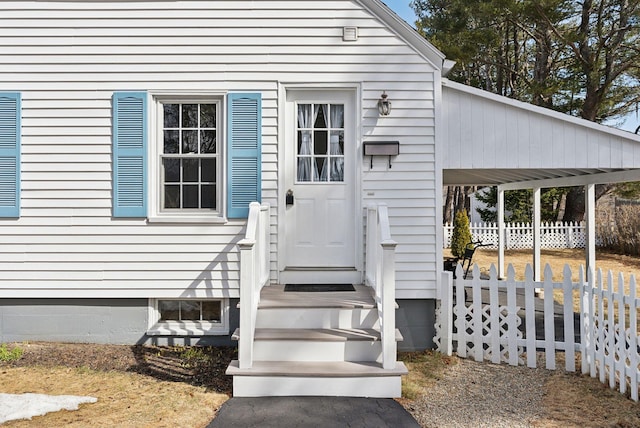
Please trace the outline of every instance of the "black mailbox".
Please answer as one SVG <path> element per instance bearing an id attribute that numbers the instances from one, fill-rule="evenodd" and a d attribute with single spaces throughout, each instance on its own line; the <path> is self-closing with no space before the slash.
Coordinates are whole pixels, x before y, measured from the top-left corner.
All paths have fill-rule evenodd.
<path id="1" fill-rule="evenodd" d="M 374 166 L 373 165 L 373 156 L 388 156 L 389 162 L 389 168 L 391 168 L 391 156 L 395 156 L 399 154 L 399 141 L 365 141 L 363 145 L 364 156 L 371 156 L 370 167 Z"/>

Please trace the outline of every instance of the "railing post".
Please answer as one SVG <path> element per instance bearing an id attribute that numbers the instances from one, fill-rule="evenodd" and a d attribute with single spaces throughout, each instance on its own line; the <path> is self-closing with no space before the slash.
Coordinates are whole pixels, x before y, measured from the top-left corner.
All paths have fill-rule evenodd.
<path id="1" fill-rule="evenodd" d="M 252 202 L 249 207 L 249 214 L 246 227 L 245 238 L 238 242 L 240 257 L 240 332 L 238 347 L 239 368 L 244 369 L 251 368 L 253 363 L 253 349 L 256 315 L 260 290 L 263 283 L 263 267 L 265 256 L 264 252 L 269 250 L 265 246 L 263 230 L 268 227 L 261 212 L 264 208 L 268 211 L 268 205 L 262 208 L 258 202 Z"/>
<path id="2" fill-rule="evenodd" d="M 383 348 L 383 369 L 394 369 L 396 365 L 397 351 L 397 346 L 395 334 L 395 254 L 396 242 L 390 241 L 385 241 L 381 243 L 383 249 L 382 272 L 382 285 L 381 290 L 382 294 L 383 320 L 382 330 Z"/>
<path id="3" fill-rule="evenodd" d="M 375 275 L 377 247 L 376 243 L 378 234 L 377 229 L 377 207 L 372 204 L 367 207 L 367 220 L 366 243 L 366 266 L 365 268 L 366 276 L 365 280 L 369 281 L 369 285 L 372 285 L 375 280 Z"/>
<path id="4" fill-rule="evenodd" d="M 253 360 L 253 341 L 254 337 L 253 320 L 254 291 L 255 275 L 255 264 L 254 251 L 255 241 L 244 239 L 239 243 L 240 253 L 240 324 L 241 328 L 238 346 L 238 351 L 239 369 L 251 368 Z"/>

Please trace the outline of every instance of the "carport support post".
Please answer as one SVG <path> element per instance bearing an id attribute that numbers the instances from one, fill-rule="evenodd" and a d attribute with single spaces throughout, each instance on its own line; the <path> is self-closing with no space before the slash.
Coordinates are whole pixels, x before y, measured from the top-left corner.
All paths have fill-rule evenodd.
<path id="1" fill-rule="evenodd" d="M 595 184 L 589 184 L 585 186 L 585 206 L 586 228 L 586 272 L 595 272 L 596 260 L 595 242 L 596 234 L 595 200 Z"/>
<path id="2" fill-rule="evenodd" d="M 538 282 L 542 280 L 540 275 L 541 269 L 541 219 L 541 188 L 533 188 L 533 246 L 534 250 L 533 255 L 533 259 L 534 281 Z"/>
<path id="3" fill-rule="evenodd" d="M 505 248 L 505 229 L 504 214 L 505 204 L 504 191 L 501 186 L 497 186 L 497 217 L 498 239 L 498 278 L 505 278 L 505 268 L 504 264 Z"/>

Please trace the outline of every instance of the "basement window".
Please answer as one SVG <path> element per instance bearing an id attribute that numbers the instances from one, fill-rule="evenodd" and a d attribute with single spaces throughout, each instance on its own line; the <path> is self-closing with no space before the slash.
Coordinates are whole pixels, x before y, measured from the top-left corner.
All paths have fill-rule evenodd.
<path id="1" fill-rule="evenodd" d="M 204 300 L 182 299 L 155 299 L 150 302 L 150 327 L 146 334 L 153 336 L 163 336 L 167 335 L 184 336 L 225 335 L 229 334 L 228 319 L 228 299 L 208 299 Z"/>

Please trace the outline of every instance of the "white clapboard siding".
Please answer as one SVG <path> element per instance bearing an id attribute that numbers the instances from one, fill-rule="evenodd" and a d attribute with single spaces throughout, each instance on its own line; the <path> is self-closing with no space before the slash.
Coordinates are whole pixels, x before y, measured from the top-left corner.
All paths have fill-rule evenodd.
<path id="1" fill-rule="evenodd" d="M 225 224 L 148 224 L 145 220 L 111 219 L 111 99 L 113 92 L 127 90 L 184 93 L 241 91 L 262 93 L 262 169 L 263 201 L 271 205 L 272 278 L 277 277 L 277 214 L 281 191 L 278 185 L 279 147 L 279 82 L 360 85 L 362 140 L 401 140 L 401 150 L 389 170 L 385 159 L 375 159 L 373 169 L 364 158 L 361 165 L 362 203 L 387 202 L 393 231 L 397 226 L 398 298 L 406 289 L 414 296 L 434 295 L 436 286 L 435 227 L 435 87 L 437 78 L 428 60 L 355 1 L 155 1 L 133 2 L 113 0 L 97 2 L 1 1 L 0 11 L 0 80 L 3 91 L 19 91 L 22 95 L 22 206 L 20 219 L 0 223 L 0 273 L 10 274 L 12 279 L 0 274 L 0 296 L 151 297 L 172 295 L 195 287 L 219 295 L 237 296 L 238 260 L 236 244 L 243 231 L 244 221 L 232 221 Z M 384 90 L 394 105 L 391 117 L 378 117 L 377 101 Z M 358 42 L 342 42 L 343 26 L 358 26 Z M 70 290 L 65 279 L 74 284 Z"/>

